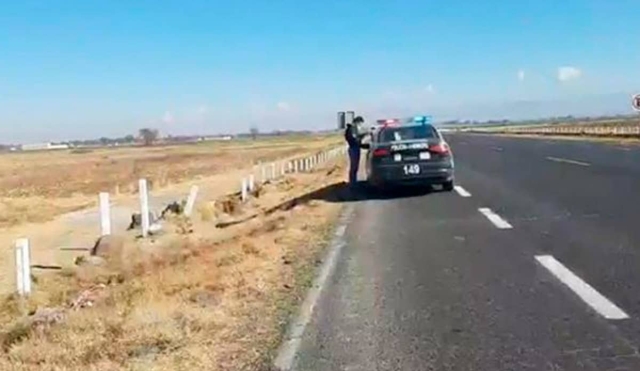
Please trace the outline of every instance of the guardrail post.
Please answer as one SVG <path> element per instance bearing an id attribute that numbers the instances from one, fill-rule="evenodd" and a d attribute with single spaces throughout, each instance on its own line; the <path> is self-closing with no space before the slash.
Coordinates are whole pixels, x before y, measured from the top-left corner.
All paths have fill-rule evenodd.
<path id="1" fill-rule="evenodd" d="M 250 174 L 249 176 L 248 183 L 248 188 L 250 192 L 253 192 L 255 189 L 255 181 L 254 174 Z"/>
<path id="2" fill-rule="evenodd" d="M 193 185 L 190 190 L 190 193 L 188 197 L 187 202 L 185 206 L 184 214 L 187 216 L 191 216 L 195 203 L 198 192 L 199 189 L 197 185 Z"/>
<path id="3" fill-rule="evenodd" d="M 142 237 L 147 237 L 149 232 L 150 223 L 149 216 L 149 207 L 148 196 L 147 179 L 139 179 L 139 197 L 140 203 L 141 219 Z"/>
<path id="4" fill-rule="evenodd" d="M 16 273 L 16 281 L 17 291 L 20 296 L 27 296 L 31 294 L 32 284 L 31 286 L 30 257 L 30 247 L 29 240 L 25 238 L 20 238 L 15 241 L 15 251 Z"/>
<path id="5" fill-rule="evenodd" d="M 241 184 L 241 200 L 242 202 L 246 202 L 248 197 L 247 188 L 248 184 L 247 183 L 247 179 L 245 178 L 243 178 Z"/>
<path id="6" fill-rule="evenodd" d="M 101 232 L 101 236 L 110 235 L 111 233 L 111 227 L 110 204 L 110 200 L 109 193 L 105 192 L 101 192 L 99 195 L 100 217 Z"/>

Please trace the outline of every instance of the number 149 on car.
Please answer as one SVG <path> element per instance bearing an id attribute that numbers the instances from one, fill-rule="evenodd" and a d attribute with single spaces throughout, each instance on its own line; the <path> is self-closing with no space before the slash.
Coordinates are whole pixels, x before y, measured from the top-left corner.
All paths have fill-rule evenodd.
<path id="1" fill-rule="evenodd" d="M 420 173 L 420 165 L 418 164 L 407 164 L 403 166 L 403 168 L 405 175 L 415 175 Z"/>

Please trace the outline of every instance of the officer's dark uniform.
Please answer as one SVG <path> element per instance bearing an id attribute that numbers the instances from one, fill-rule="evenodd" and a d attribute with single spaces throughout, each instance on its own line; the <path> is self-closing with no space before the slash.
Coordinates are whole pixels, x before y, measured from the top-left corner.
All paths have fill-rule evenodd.
<path id="1" fill-rule="evenodd" d="M 358 136 L 357 131 L 355 125 L 359 123 L 363 123 L 364 121 L 362 117 L 359 116 L 354 119 L 353 124 L 348 124 L 344 133 L 345 139 L 349 147 L 348 152 L 350 165 L 349 174 L 349 182 L 352 186 L 357 184 L 357 176 L 360 160 L 360 152 L 361 148 L 368 148 L 368 145 L 360 143 L 362 138 Z"/>

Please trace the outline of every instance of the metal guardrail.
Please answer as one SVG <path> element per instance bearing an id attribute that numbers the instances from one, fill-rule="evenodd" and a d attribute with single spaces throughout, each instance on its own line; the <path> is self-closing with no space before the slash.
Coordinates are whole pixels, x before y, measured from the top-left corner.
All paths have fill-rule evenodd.
<path id="1" fill-rule="evenodd" d="M 498 130 L 485 130 L 479 129 L 463 130 L 466 131 L 484 133 L 502 133 L 525 134 L 558 135 L 586 136 L 629 137 L 640 137 L 640 124 L 635 125 L 567 125 L 545 126 L 526 127 L 502 128 Z"/>
<path id="2" fill-rule="evenodd" d="M 606 126 L 600 125 L 591 125 L 587 126 L 577 125 L 568 125 L 566 126 L 534 127 L 530 128 L 522 127 L 515 129 L 506 128 L 505 132 L 542 134 L 563 135 L 579 135 L 602 136 L 640 136 L 640 125 L 626 125 L 614 126 L 610 125 Z"/>

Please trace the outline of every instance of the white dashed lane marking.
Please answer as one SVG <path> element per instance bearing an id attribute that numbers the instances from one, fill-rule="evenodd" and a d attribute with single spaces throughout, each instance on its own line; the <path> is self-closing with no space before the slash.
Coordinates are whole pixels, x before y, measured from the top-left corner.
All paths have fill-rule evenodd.
<path id="1" fill-rule="evenodd" d="M 454 188 L 457 193 L 462 197 L 471 197 L 471 194 L 462 187 L 460 186 L 455 186 Z"/>
<path id="2" fill-rule="evenodd" d="M 540 255 L 535 257 L 538 262 L 552 273 L 557 278 L 574 292 L 586 303 L 602 316 L 608 319 L 616 320 L 630 318 L 625 312 L 610 301 L 591 286 L 576 275 L 567 268 L 560 262 L 550 255 Z"/>
<path id="3" fill-rule="evenodd" d="M 546 157 L 547 160 L 556 162 L 565 163 L 582 166 L 591 166 L 591 164 L 585 162 L 567 159 L 562 158 L 550 157 Z"/>
<path id="4" fill-rule="evenodd" d="M 513 229 L 512 225 L 488 208 L 480 208 L 477 210 L 481 213 L 492 223 L 499 229 Z"/>

